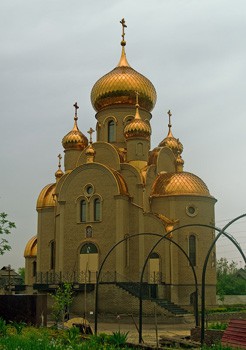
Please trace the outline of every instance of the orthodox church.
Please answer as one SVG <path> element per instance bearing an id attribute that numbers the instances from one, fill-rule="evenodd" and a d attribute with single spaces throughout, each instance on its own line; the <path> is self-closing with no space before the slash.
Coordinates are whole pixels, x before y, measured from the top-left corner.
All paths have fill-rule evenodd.
<path id="1" fill-rule="evenodd" d="M 71 282 L 76 293 L 78 310 L 93 309 L 96 277 L 102 262 L 106 259 L 100 275 L 99 309 L 103 312 L 123 312 L 134 308 L 133 301 L 137 296 L 137 287 L 145 260 L 149 256 L 144 274 L 144 290 L 149 299 L 163 300 L 190 309 L 195 289 L 192 267 L 197 275 L 199 289 L 201 282 L 202 265 L 207 252 L 214 238 L 214 229 L 193 225 L 197 224 L 213 225 L 215 199 L 204 182 L 195 174 L 185 171 L 182 157 L 183 145 L 173 134 L 171 122 L 171 112 L 168 111 L 169 121 L 166 136 L 156 147 L 150 149 L 151 133 L 151 112 L 155 105 L 157 96 L 155 88 L 151 81 L 131 67 L 126 57 L 125 22 L 123 18 L 122 25 L 121 55 L 118 65 L 94 84 L 91 91 L 91 102 L 96 112 L 96 141 L 93 142 L 93 129 L 88 130 L 89 138 L 78 127 L 78 104 L 74 103 L 74 127 L 61 139 L 64 150 L 64 172 L 62 168 L 60 155 L 54 182 L 45 186 L 39 194 L 36 207 L 38 215 L 37 235 L 31 238 L 25 247 L 26 285 L 28 290 L 42 293 L 54 290 L 60 283 Z M 216 284 L 215 250 L 210 258 L 207 273 L 206 304 L 215 305 Z M 164 234 L 167 238 L 156 244 Z M 81 300 L 86 297 L 87 306 Z"/>

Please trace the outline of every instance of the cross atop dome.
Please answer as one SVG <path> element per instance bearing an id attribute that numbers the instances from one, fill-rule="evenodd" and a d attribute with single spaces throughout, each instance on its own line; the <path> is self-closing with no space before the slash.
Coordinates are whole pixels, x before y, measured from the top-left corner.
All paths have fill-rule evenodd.
<path id="1" fill-rule="evenodd" d="M 78 104 L 77 103 L 76 101 L 73 106 L 74 106 L 75 110 L 75 118 L 73 119 L 77 120 L 78 119 L 77 115 L 77 111 L 79 108 Z"/>
<path id="2" fill-rule="evenodd" d="M 125 36 L 125 28 L 127 28 L 127 25 L 125 24 L 125 20 L 123 17 L 122 20 L 120 22 L 122 25 L 122 38 L 121 45 L 124 46 L 126 45 Z"/>

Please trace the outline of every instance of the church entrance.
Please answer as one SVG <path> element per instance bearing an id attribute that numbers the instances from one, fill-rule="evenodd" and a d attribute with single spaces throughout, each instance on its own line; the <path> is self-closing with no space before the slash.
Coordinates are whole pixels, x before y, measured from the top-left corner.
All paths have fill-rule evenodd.
<path id="1" fill-rule="evenodd" d="M 82 247 L 80 251 L 80 259 L 79 263 L 80 271 L 80 277 L 79 282 L 82 283 L 96 283 L 96 276 L 98 269 L 98 250 L 95 244 L 91 243 L 85 243 Z"/>
<path id="2" fill-rule="evenodd" d="M 149 259 L 149 276 L 150 292 L 150 297 L 153 298 L 157 298 L 157 286 L 160 281 L 160 258 L 158 254 L 154 252 L 152 252 Z"/>

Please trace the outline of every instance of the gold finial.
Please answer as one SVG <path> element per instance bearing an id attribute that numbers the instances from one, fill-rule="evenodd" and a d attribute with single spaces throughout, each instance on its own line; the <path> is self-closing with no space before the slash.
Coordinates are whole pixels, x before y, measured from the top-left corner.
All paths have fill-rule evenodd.
<path id="1" fill-rule="evenodd" d="M 60 153 L 57 157 L 58 157 L 59 160 L 58 163 L 59 161 L 58 166 L 59 170 L 61 167 L 61 161 L 62 157 Z"/>
<path id="2" fill-rule="evenodd" d="M 125 19 L 123 17 L 122 20 L 120 22 L 122 25 L 122 38 L 121 45 L 124 46 L 126 45 L 125 36 L 125 28 L 127 27 L 125 23 Z"/>
<path id="3" fill-rule="evenodd" d="M 139 105 L 139 95 L 140 95 L 138 91 L 135 91 L 136 97 L 136 103 L 135 105 L 138 109 Z"/>
<path id="4" fill-rule="evenodd" d="M 75 115 L 74 120 L 76 121 L 78 119 L 77 115 L 77 111 L 79 108 L 78 104 L 77 103 L 76 101 L 73 106 L 74 106 L 75 110 Z"/>
<path id="5" fill-rule="evenodd" d="M 95 130 L 93 130 L 91 127 L 87 132 L 90 136 L 90 144 L 92 144 L 92 136 L 93 132 L 95 132 Z"/>

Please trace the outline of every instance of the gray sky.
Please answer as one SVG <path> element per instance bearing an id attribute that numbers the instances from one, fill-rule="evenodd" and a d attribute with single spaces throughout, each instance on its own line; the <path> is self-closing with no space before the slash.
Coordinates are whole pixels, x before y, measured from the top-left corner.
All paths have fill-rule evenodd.
<path id="1" fill-rule="evenodd" d="M 36 201 L 40 191 L 46 184 L 54 182 L 54 174 L 57 169 L 57 155 L 64 152 L 61 143 L 62 137 L 73 127 L 73 104 L 76 100 L 79 105 L 79 128 L 84 133 L 96 124 L 95 113 L 90 102 L 90 91 L 97 79 L 115 67 L 120 57 L 121 26 L 119 22 L 123 16 L 126 21 L 127 58 L 132 67 L 150 79 L 156 88 L 158 97 L 156 106 L 152 113 L 152 149 L 166 136 L 168 120 L 166 112 L 171 108 L 172 114 L 173 134 L 180 139 L 184 146 L 183 158 L 185 162 L 185 169 L 201 177 L 207 185 L 212 195 L 218 199 L 216 206 L 216 224 L 221 227 L 231 219 L 245 212 L 246 187 L 244 183 L 246 164 L 244 153 L 246 145 L 245 131 L 246 127 L 245 109 L 246 53 L 245 37 L 246 29 L 246 0 L 124 0 L 93 0 L 89 1 L 77 0 L 0 0 L 0 95 L 1 165 L 0 210 L 8 213 L 9 219 L 16 222 L 17 228 L 9 238 L 13 250 L 2 256 L 0 266 L 10 264 L 15 268 L 24 266 L 23 252 L 27 241 L 36 234 Z M 230 243 L 223 238 L 218 245 L 218 256 L 224 256 L 242 263 L 242 259 Z M 227 230 L 234 234 L 244 251 L 246 247 L 245 218 Z"/>

